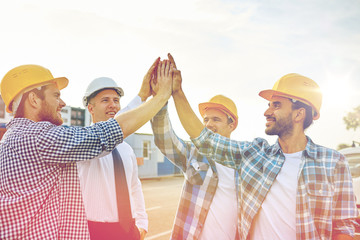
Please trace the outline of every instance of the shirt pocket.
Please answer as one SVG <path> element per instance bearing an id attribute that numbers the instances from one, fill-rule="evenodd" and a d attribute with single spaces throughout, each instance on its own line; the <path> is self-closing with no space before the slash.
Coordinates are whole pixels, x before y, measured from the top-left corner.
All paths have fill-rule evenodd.
<path id="1" fill-rule="evenodd" d="M 334 193 L 334 189 L 333 185 L 329 183 L 319 182 L 310 182 L 306 184 L 307 197 L 310 209 L 311 212 L 314 218 L 315 219 L 319 219 L 328 220 L 331 215 L 332 209 L 332 205 Z"/>
<path id="2" fill-rule="evenodd" d="M 207 173 L 209 169 L 209 164 L 207 163 L 201 162 L 194 159 L 192 159 L 191 161 L 190 159 L 190 164 L 186 171 L 185 176 L 188 182 L 194 185 L 202 185 Z"/>

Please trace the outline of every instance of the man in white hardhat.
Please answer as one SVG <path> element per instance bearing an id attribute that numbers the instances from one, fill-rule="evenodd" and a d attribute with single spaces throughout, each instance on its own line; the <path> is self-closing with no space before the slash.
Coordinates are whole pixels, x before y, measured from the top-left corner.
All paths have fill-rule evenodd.
<path id="1" fill-rule="evenodd" d="M 237 191 L 236 184 L 239 176 L 235 170 L 214 162 L 203 156 L 199 152 L 191 142 L 185 141 L 179 138 L 174 131 L 171 125 L 167 104 L 154 117 L 151 121 L 156 146 L 158 147 L 165 156 L 183 172 L 185 179 L 179 202 L 177 211 L 170 239 L 185 240 L 185 239 L 198 240 L 208 240 L 212 239 L 231 240 L 235 240 L 237 233 Z M 216 95 L 207 102 L 199 103 L 199 111 L 202 117 L 204 126 L 221 135 L 229 138 L 238 125 L 238 119 L 237 108 L 234 102 L 228 97 L 221 95 Z M 175 65 L 172 55 L 168 54 L 170 61 Z"/>
<path id="2" fill-rule="evenodd" d="M 125 137 L 131 134 L 153 117 L 167 101 L 171 94 L 172 70 L 169 64 L 159 64 L 158 58 L 146 74 L 144 79 L 148 84 L 155 75 L 153 71 L 157 68 L 156 81 L 161 90 L 159 94 L 135 109 L 119 115 L 104 122 L 99 122 L 89 127 L 76 127 L 60 126 L 62 122 L 60 111 L 65 104 L 60 97 L 60 90 L 68 85 L 67 78 L 54 78 L 49 70 L 39 65 L 23 65 L 10 70 L 3 78 L 0 85 L 1 94 L 8 112 L 15 112 L 15 117 L 7 125 L 7 130 L 0 143 L 0 239 L 89 239 L 88 226 L 83 204 L 76 162 L 91 159 L 104 152 L 110 153 Z M 15 109 L 14 100 L 19 102 Z"/>
<path id="3" fill-rule="evenodd" d="M 278 141 L 271 146 L 264 138 L 255 138 L 252 142 L 231 140 L 204 127 L 192 110 L 181 87 L 181 76 L 174 70 L 173 91 L 173 98 L 182 124 L 201 154 L 221 164 L 238 170 L 240 175 L 238 200 L 239 224 L 239 237 L 244 240 L 279 239 L 353 239 L 355 220 L 358 214 L 351 176 L 347 162 L 344 156 L 337 151 L 315 144 L 304 132 L 320 115 L 322 96 L 319 86 L 311 79 L 295 73 L 285 75 L 275 83 L 273 89 L 261 91 L 259 95 L 269 101 L 268 107 L 264 114 L 266 118 L 265 134 L 278 136 Z"/>
<path id="4" fill-rule="evenodd" d="M 112 151 L 116 151 L 121 155 L 122 163 L 116 163 L 115 155 L 111 154 L 99 157 L 90 161 L 80 162 L 77 163 L 81 187 L 88 223 L 91 240 L 134 239 L 144 239 L 148 228 L 148 219 L 145 210 L 145 205 L 140 181 L 138 175 L 137 161 L 133 150 L 129 144 L 122 142 Z M 124 93 L 123 89 L 119 87 L 113 79 L 105 77 L 95 78 L 88 86 L 83 97 L 83 103 L 91 115 L 93 124 L 110 118 L 114 118 L 121 108 L 120 101 Z M 148 85 L 145 81 L 138 94 L 122 112 L 123 112 L 141 105 L 149 96 Z M 123 194 L 119 188 L 119 184 L 124 184 L 125 191 Z M 118 164 L 122 164 L 124 170 L 114 169 Z M 119 180 L 122 174 L 124 176 L 123 181 Z"/>

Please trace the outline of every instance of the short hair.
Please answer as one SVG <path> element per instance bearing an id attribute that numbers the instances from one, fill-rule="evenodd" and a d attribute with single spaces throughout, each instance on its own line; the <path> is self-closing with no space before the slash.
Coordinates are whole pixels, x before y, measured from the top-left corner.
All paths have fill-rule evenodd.
<path id="1" fill-rule="evenodd" d="M 227 115 L 227 123 L 230 124 L 234 122 L 234 121 L 231 117 Z"/>
<path id="2" fill-rule="evenodd" d="M 306 109 L 305 110 L 305 115 L 306 113 L 305 119 L 303 123 L 303 126 L 304 130 L 308 128 L 313 122 L 313 111 L 312 107 L 302 102 L 296 100 L 292 100 L 291 98 L 292 105 L 292 109 L 294 110 L 302 108 Z"/>
<path id="3" fill-rule="evenodd" d="M 24 110 L 25 101 L 28 96 L 30 92 L 34 92 L 41 100 L 44 100 L 45 99 L 45 95 L 44 92 L 47 86 L 47 85 L 40 87 L 40 90 L 36 88 L 33 89 L 23 94 L 22 98 L 18 107 L 15 114 L 14 118 L 24 118 L 25 116 L 25 108 Z"/>
<path id="4" fill-rule="evenodd" d="M 114 90 L 119 96 L 120 98 L 121 96 L 118 91 L 114 88 L 103 88 L 101 89 L 100 89 L 90 94 L 87 98 L 87 103 L 89 104 L 92 98 L 93 99 L 98 94 L 102 91 L 105 90 Z"/>

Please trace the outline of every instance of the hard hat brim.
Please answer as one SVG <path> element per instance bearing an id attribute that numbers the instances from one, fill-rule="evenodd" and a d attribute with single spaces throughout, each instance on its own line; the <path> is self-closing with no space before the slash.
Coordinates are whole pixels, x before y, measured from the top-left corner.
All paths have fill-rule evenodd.
<path id="1" fill-rule="evenodd" d="M 29 89 L 29 90 L 46 85 L 50 83 L 55 83 L 57 88 L 60 90 L 65 89 L 63 88 L 67 87 L 69 81 L 68 79 L 64 77 L 59 77 L 61 78 L 56 78 L 45 81 L 40 84 L 35 84 L 28 87 L 25 89 Z M 10 104 L 9 103 L 7 107 L 6 105 L 6 110 L 8 113 L 12 113 L 12 104 L 16 96 L 15 95 L 13 99 L 11 99 Z"/>
<path id="2" fill-rule="evenodd" d="M 52 81 L 55 81 L 56 84 L 58 89 L 61 90 L 67 87 L 69 81 L 68 79 L 64 77 L 59 77 L 61 78 L 54 78 Z M 49 81 L 51 82 L 51 80 Z"/>
<path id="3" fill-rule="evenodd" d="M 95 92 L 100 92 L 107 89 L 112 89 L 116 91 L 119 96 L 119 97 L 123 97 L 124 96 L 124 92 L 122 88 L 120 87 L 105 87 L 103 88 L 97 89 L 97 90 L 93 92 L 88 95 L 83 96 L 83 106 L 86 108 L 88 106 L 89 102 L 89 97 Z"/>
<path id="4" fill-rule="evenodd" d="M 264 90 L 259 92 L 259 96 L 269 101 L 271 100 L 273 96 L 277 96 L 284 97 L 300 101 L 307 105 L 311 106 L 315 111 L 316 109 L 316 114 L 317 115 L 313 116 L 313 120 L 315 120 L 319 119 L 320 115 L 316 108 L 313 104 L 306 100 L 295 96 L 278 91 L 268 89 L 270 90 Z"/>
<path id="5" fill-rule="evenodd" d="M 235 124 L 235 128 L 236 128 L 238 124 L 238 120 L 236 116 L 227 108 L 224 105 L 216 103 L 208 102 L 204 102 L 206 103 L 200 103 L 199 106 L 199 111 L 202 117 L 204 116 L 206 110 L 211 109 L 217 109 L 223 112 L 231 117 Z"/>

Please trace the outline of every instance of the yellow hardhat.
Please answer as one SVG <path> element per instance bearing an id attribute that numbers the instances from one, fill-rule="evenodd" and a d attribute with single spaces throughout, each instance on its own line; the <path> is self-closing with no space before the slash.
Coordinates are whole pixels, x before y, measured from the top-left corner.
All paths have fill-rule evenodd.
<path id="1" fill-rule="evenodd" d="M 3 99 L 6 106 L 6 110 L 8 113 L 12 113 L 12 103 L 16 96 L 25 92 L 26 91 L 45 85 L 48 83 L 55 83 L 58 89 L 60 90 L 64 88 L 68 85 L 68 79 L 64 77 L 58 78 L 54 78 L 50 71 L 42 66 L 29 64 L 31 65 L 22 65 L 14 68 L 9 71 L 2 79 L 0 89 L 0 93 Z"/>
<path id="2" fill-rule="evenodd" d="M 235 129 L 237 126 L 238 122 L 238 118 L 237 109 L 235 104 L 231 99 L 226 97 L 222 95 L 217 95 L 213 97 L 212 97 L 209 102 L 201 103 L 199 105 L 199 110 L 202 117 L 204 116 L 206 110 L 212 108 L 217 109 L 222 111 L 232 119 L 235 124 Z"/>
<path id="3" fill-rule="evenodd" d="M 273 96 L 280 96 L 290 98 L 304 103 L 312 107 L 314 113 L 313 116 L 314 121 L 320 117 L 320 110 L 322 102 L 322 94 L 320 88 L 315 81 L 299 74 L 294 73 L 290 73 L 282 77 L 276 82 L 271 90 L 264 90 L 259 93 L 260 96 L 270 101 Z"/>

